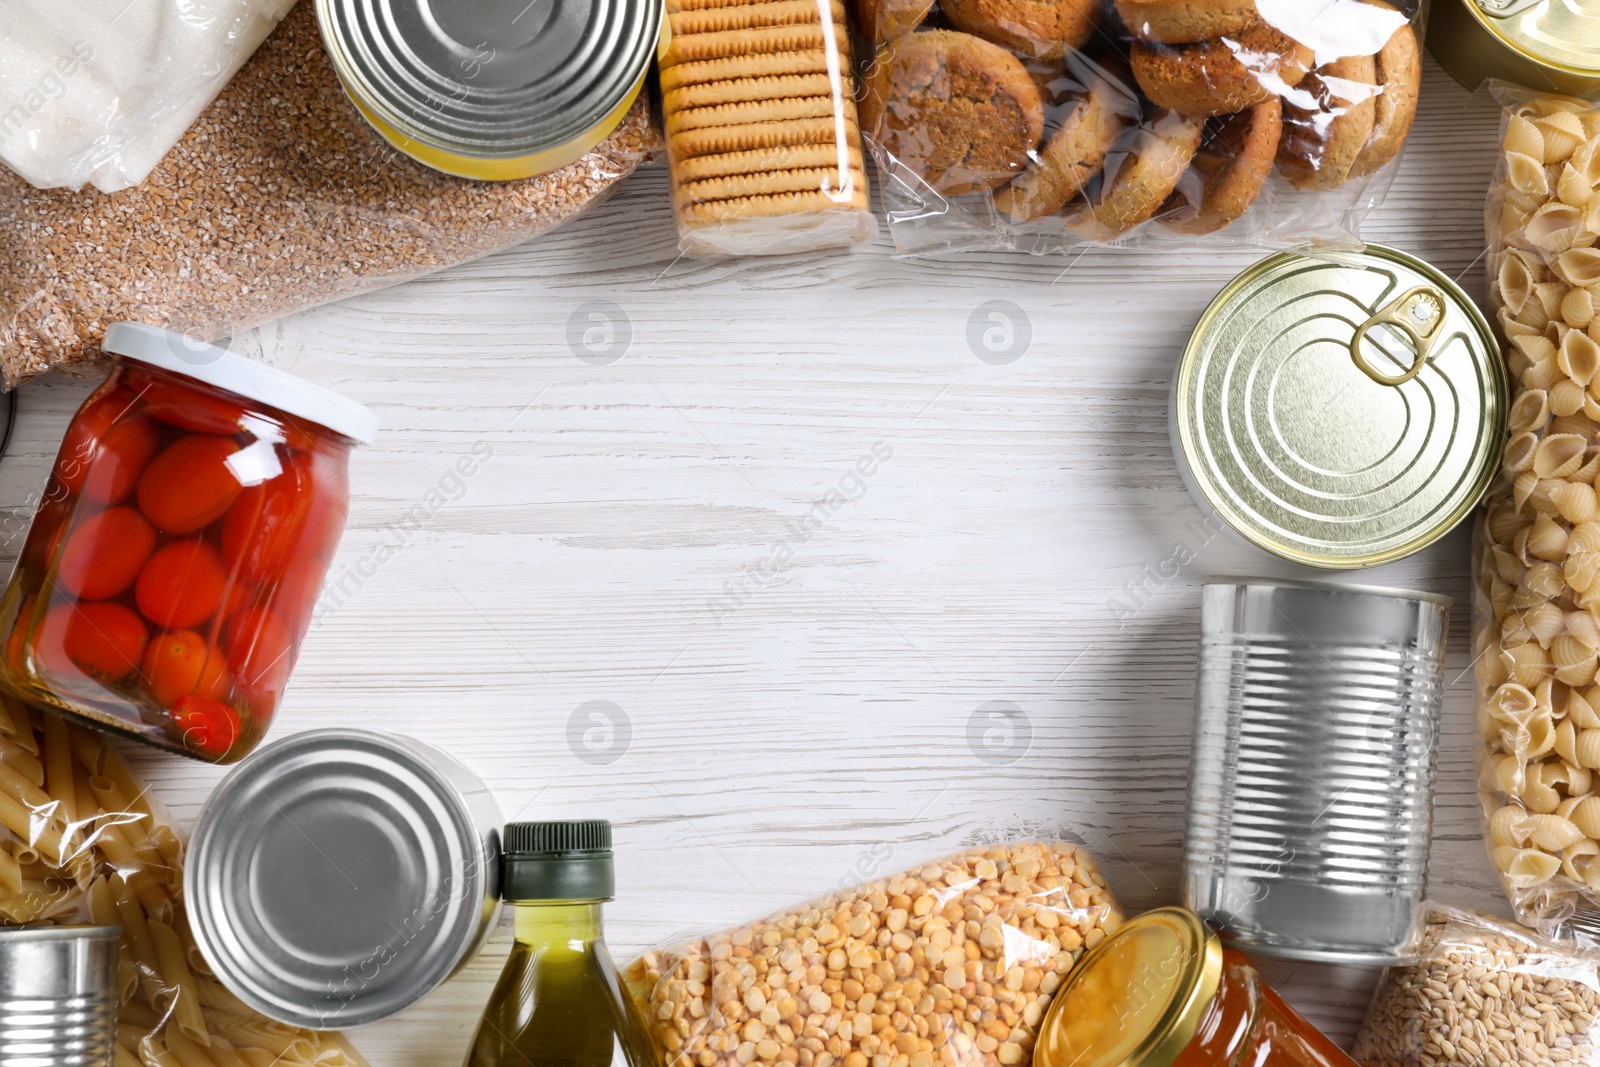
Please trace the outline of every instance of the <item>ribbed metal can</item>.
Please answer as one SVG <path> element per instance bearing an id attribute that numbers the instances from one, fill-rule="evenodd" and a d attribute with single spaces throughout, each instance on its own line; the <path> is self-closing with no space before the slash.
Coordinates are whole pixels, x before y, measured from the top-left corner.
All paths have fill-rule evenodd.
<path id="1" fill-rule="evenodd" d="M 1204 588 L 1195 722 L 1184 851 L 1184 904 L 1207 920 L 1235 947 L 1294 959 L 1380 965 L 1412 959 L 1425 895 L 1449 599 L 1428 594 L 1308 582 L 1248 580 L 1209 583 Z"/>
<path id="2" fill-rule="evenodd" d="M 116 981 L 120 926 L 59 926 L 0 929 L 0 1067 L 110 1067 L 115 1056 L 117 1011 Z"/>

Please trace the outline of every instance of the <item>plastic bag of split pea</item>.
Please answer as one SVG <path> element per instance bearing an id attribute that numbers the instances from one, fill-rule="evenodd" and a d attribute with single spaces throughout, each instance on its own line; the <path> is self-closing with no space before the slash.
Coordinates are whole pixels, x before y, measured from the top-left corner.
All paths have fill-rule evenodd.
<path id="1" fill-rule="evenodd" d="M 864 1067 L 883 1055 L 902 1067 L 989 1067 L 1027 1063 L 1051 997 L 1080 954 L 1119 926 L 1123 917 L 1094 861 L 1083 848 L 1069 843 L 1019 842 L 971 848 L 916 868 L 800 904 L 745 925 L 655 948 L 629 964 L 623 980 L 645 1020 L 664 1067 L 718 1067 L 783 1061 L 801 1067 Z"/>

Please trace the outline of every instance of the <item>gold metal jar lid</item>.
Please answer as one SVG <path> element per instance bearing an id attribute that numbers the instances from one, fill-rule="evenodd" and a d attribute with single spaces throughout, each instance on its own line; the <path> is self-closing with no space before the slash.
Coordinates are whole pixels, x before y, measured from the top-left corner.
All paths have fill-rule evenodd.
<path id="1" fill-rule="evenodd" d="M 1514 82 L 1536 90 L 1581 93 L 1600 86 L 1600 0 L 1440 0 L 1429 13 L 1428 46 L 1443 67 L 1470 89 L 1478 89 L 1487 79 L 1496 78 Z"/>
<path id="2" fill-rule="evenodd" d="M 1167 907 L 1147 912 L 1129 921 L 1083 957 L 1057 993 L 1043 1023 L 1033 1059 L 1033 1067 L 1170 1067 L 1191 1043 L 1220 986 L 1223 951 L 1221 941 L 1195 914 L 1183 908 Z"/>
<path id="3" fill-rule="evenodd" d="M 1262 261 L 1235 278 L 1209 306 L 1192 335 L 1175 375 L 1171 417 L 1175 456 L 1197 502 L 1254 545 L 1284 559 L 1325 569 L 1351 569 L 1386 563 L 1413 553 L 1441 537 L 1471 512 L 1495 476 L 1503 442 L 1507 386 L 1497 343 L 1484 316 L 1452 280 L 1415 257 L 1379 245 L 1362 252 L 1317 258 L 1284 252 Z"/>

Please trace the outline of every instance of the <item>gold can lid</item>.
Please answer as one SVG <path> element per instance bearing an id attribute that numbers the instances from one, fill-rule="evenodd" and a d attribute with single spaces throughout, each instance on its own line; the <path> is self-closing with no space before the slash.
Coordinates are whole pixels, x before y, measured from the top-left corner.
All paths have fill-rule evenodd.
<path id="1" fill-rule="evenodd" d="M 1513 50 L 1538 63 L 1575 76 L 1588 77 L 1600 76 L 1600 3 L 1595 0 L 1465 0 L 1469 13 L 1493 35 Z"/>
<path id="2" fill-rule="evenodd" d="M 1260 262 L 1232 281 L 1205 311 L 1179 363 L 1173 387 L 1172 431 L 1179 464 L 1197 500 L 1250 542 L 1281 558 L 1316 567 L 1346 569 L 1378 565 L 1409 555 L 1441 537 L 1470 513 L 1492 481 L 1500 461 L 1508 389 L 1497 342 L 1483 314 L 1452 280 L 1420 259 L 1372 244 L 1362 252 L 1315 257 L 1283 252 Z"/>
<path id="3" fill-rule="evenodd" d="M 1032 1067 L 1170 1067 L 1191 1043 L 1220 986 L 1223 948 L 1219 937 L 1192 912 L 1179 907 L 1165 907 L 1142 914 L 1126 923 L 1083 957 L 1056 995 L 1045 1018 L 1035 1050 Z"/>

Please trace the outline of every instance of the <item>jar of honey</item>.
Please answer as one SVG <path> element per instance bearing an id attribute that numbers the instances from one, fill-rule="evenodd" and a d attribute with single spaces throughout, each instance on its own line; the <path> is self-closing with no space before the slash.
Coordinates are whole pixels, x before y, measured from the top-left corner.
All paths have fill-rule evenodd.
<path id="1" fill-rule="evenodd" d="M 1033 1059 L 1033 1067 L 1353 1067 L 1356 1063 L 1269 988 L 1243 953 L 1224 949 L 1219 936 L 1193 913 L 1181 908 L 1160 908 L 1131 919 L 1082 958 L 1058 992 L 1043 1023 Z"/>
<path id="2" fill-rule="evenodd" d="M 81 405 L 66 433 L 0 607 L 0 687 L 25 700 L 193 757 L 226 764 L 241 758 L 260 741 L 281 699 L 348 512 L 348 456 L 354 444 L 371 442 L 377 421 L 365 407 L 328 390 L 220 348 L 152 327 L 123 323 L 109 328 L 102 348 L 118 360 L 104 383 Z"/>

